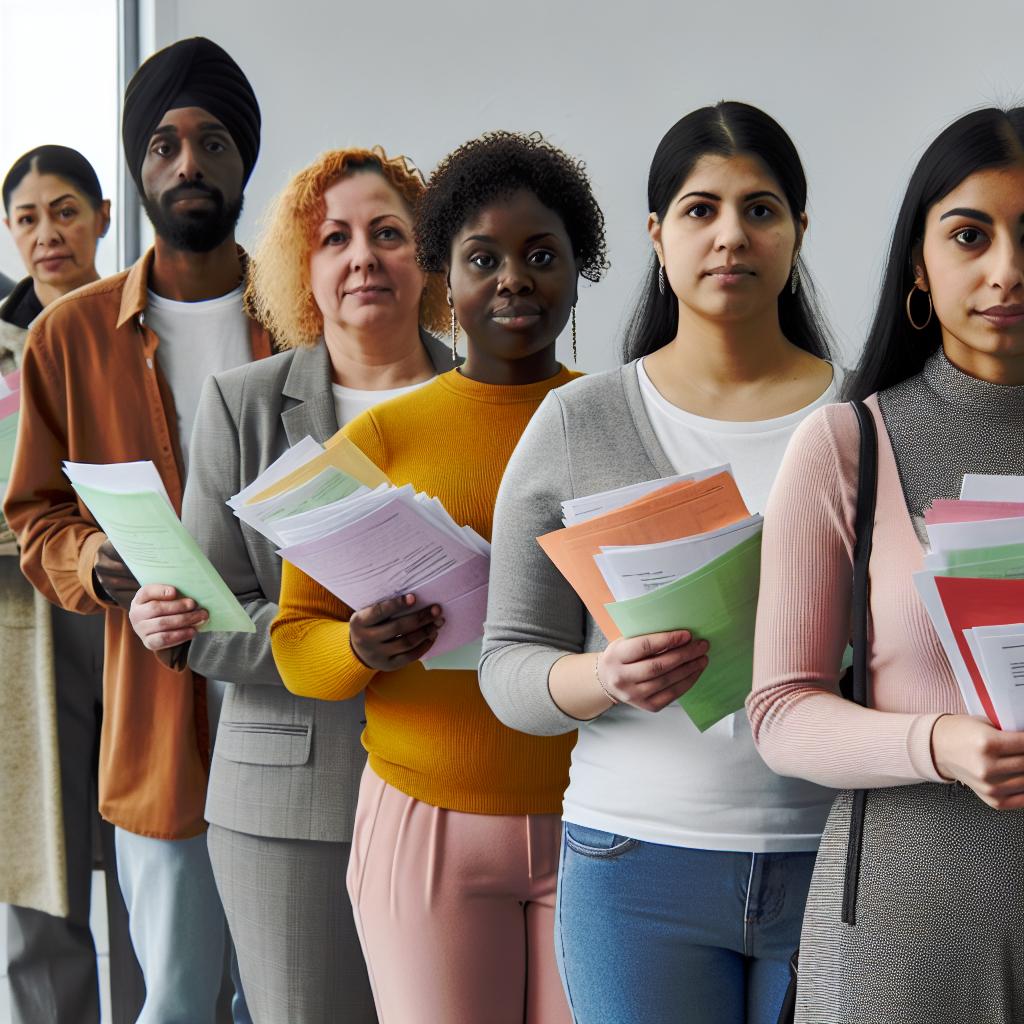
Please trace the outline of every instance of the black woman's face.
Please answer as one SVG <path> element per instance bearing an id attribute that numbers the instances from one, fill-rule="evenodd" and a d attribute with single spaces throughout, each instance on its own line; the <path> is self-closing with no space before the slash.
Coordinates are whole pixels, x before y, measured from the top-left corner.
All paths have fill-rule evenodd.
<path id="1" fill-rule="evenodd" d="M 456 234 L 452 244 L 449 281 L 457 318 L 469 339 L 471 352 L 487 359 L 513 362 L 534 356 L 553 346 L 566 324 L 576 297 L 578 273 L 569 237 L 560 216 L 540 202 L 532 192 L 523 189 L 486 206 Z"/>

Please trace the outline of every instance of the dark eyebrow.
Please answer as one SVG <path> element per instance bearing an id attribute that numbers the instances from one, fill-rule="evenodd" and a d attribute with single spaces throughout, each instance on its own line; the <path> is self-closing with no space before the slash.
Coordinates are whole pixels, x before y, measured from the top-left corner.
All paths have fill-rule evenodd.
<path id="1" fill-rule="evenodd" d="M 989 225 L 993 225 L 994 221 L 991 216 L 981 211 L 969 208 L 955 208 L 948 211 L 940 216 L 940 221 L 944 220 L 948 218 L 958 216 L 976 220 Z"/>
<path id="2" fill-rule="evenodd" d="M 761 198 L 768 197 L 775 199 L 777 202 L 782 203 L 782 199 L 775 193 L 769 190 L 762 190 L 746 194 L 742 199 L 746 202 Z M 708 199 L 714 201 L 721 201 L 721 196 L 710 192 L 698 191 L 693 191 L 681 196 L 677 202 L 681 202 L 690 197 L 695 197 Z"/>
<path id="3" fill-rule="evenodd" d="M 463 240 L 463 244 L 470 242 L 481 242 L 485 243 L 496 244 L 496 239 L 490 236 L 482 235 L 472 235 Z M 543 238 L 550 237 L 555 237 L 554 233 L 549 231 L 545 231 L 530 236 L 525 240 L 527 245 Z"/>
<path id="4" fill-rule="evenodd" d="M 179 131 L 176 125 L 170 124 L 166 124 L 158 127 L 152 132 L 152 138 L 161 135 L 178 135 Z M 218 122 L 200 122 L 199 129 L 203 131 L 215 131 L 230 134 L 225 126 Z"/>
<path id="5" fill-rule="evenodd" d="M 15 209 L 20 210 L 31 210 L 36 208 L 36 204 L 32 203 L 28 203 L 26 204 L 20 204 L 15 207 Z"/>
<path id="6" fill-rule="evenodd" d="M 50 201 L 49 205 L 52 207 L 60 203 L 66 199 L 73 199 L 76 197 L 70 193 L 66 193 Z"/>
<path id="7" fill-rule="evenodd" d="M 713 193 L 700 191 L 693 191 L 679 197 L 677 203 L 682 201 L 690 197 L 695 197 L 709 199 L 715 201 L 720 201 L 721 197 Z"/>

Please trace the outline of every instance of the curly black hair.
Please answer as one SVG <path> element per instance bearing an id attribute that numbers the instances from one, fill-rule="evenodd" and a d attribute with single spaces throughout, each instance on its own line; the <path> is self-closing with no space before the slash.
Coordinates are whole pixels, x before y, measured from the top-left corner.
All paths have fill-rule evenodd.
<path id="1" fill-rule="evenodd" d="M 443 272 L 449 260 L 452 241 L 458 231 L 484 207 L 523 188 L 533 193 L 539 201 L 562 217 L 582 277 L 596 283 L 608 267 L 604 217 L 592 191 L 584 166 L 544 140 L 540 133 L 523 134 L 495 130 L 462 145 L 440 161 L 417 205 L 415 236 L 419 265 L 429 273 Z"/>

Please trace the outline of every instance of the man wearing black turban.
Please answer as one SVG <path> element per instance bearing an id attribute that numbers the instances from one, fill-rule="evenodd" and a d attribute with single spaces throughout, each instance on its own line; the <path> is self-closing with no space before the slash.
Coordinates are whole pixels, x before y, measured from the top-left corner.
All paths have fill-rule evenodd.
<path id="1" fill-rule="evenodd" d="M 217 438 L 192 438 L 190 429 L 206 377 L 272 353 L 269 334 L 244 312 L 245 256 L 233 240 L 244 188 L 257 158 L 260 138 L 260 110 L 246 75 L 223 49 L 205 38 L 192 38 L 171 45 L 144 62 L 126 88 L 122 131 L 126 161 L 155 229 L 155 245 L 129 270 L 77 290 L 45 311 L 32 325 L 22 364 L 20 428 L 23 434 L 4 505 L 8 521 L 20 536 L 23 572 L 49 600 L 73 611 L 106 614 L 104 716 L 99 755 L 99 812 L 114 825 L 119 878 L 129 913 L 129 929 L 145 980 L 146 1000 L 139 1024 L 175 1020 L 214 1024 L 227 932 L 206 846 L 204 807 L 211 738 L 207 715 L 207 684 L 170 651 L 160 662 L 134 634 L 129 616 L 134 596 L 155 597 L 139 584 L 62 475 L 62 460 L 98 463 L 152 460 L 179 514 L 190 445 L 222 443 Z M 184 598 L 168 629 L 199 625 L 199 615 Z M 238 999 L 235 1020 L 248 1019 L 243 1000 Z"/>

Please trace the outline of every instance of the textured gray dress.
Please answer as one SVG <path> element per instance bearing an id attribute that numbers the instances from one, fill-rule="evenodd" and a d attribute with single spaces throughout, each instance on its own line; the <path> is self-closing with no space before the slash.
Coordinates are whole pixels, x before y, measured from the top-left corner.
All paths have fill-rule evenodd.
<path id="1" fill-rule="evenodd" d="M 1003 1024 L 1024 1021 L 1024 811 L 995 812 L 963 785 L 922 784 L 870 790 L 867 797 L 855 926 L 841 923 L 841 906 L 851 803 L 849 792 L 837 797 L 824 833 L 809 895 L 802 938 L 796 1021 L 800 1024 Z M 879 395 L 879 403 L 894 451 L 907 506 L 916 525 L 933 498 L 956 498 L 964 472 L 1024 474 L 1024 388 L 998 386 L 972 378 L 954 368 L 940 351 L 929 360 L 921 374 Z"/>

